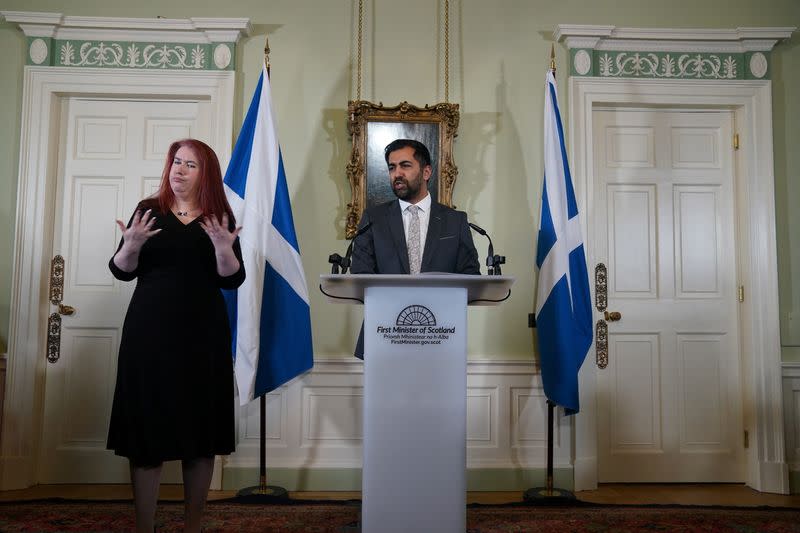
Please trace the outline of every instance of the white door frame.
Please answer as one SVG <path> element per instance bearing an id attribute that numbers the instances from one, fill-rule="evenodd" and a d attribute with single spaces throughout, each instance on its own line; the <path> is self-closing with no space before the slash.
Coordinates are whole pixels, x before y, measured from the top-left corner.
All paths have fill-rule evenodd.
<path id="1" fill-rule="evenodd" d="M 736 129 L 740 137 L 740 148 L 735 156 L 735 208 L 737 229 L 738 285 L 745 286 L 745 300 L 739 309 L 739 317 L 742 375 L 743 424 L 750 437 L 747 451 L 747 485 L 759 491 L 789 494 L 788 467 L 785 457 L 782 407 L 774 182 L 771 81 L 620 79 L 571 76 L 569 86 L 569 131 L 572 163 L 578 201 L 584 214 L 584 235 L 587 222 L 593 218 L 594 201 L 593 110 L 594 106 L 643 105 L 733 109 Z M 593 346 L 579 374 L 581 413 L 576 415 L 574 471 L 575 491 L 597 488 L 596 372 Z M 590 266 L 594 265 L 594 250 L 588 241 L 587 255 Z"/>
<path id="2" fill-rule="evenodd" d="M 11 308 L 5 402 L 0 437 L 0 490 L 23 488 L 35 484 L 43 413 L 47 318 L 50 307 L 47 296 L 49 288 L 49 266 L 53 244 L 54 205 L 57 179 L 60 105 L 64 97 L 85 96 L 129 97 L 134 96 L 198 99 L 211 102 L 211 143 L 224 169 L 230 157 L 233 127 L 234 71 L 196 71 L 109 69 L 25 66 L 24 72 L 20 146 L 20 156 L 11 298 Z"/>

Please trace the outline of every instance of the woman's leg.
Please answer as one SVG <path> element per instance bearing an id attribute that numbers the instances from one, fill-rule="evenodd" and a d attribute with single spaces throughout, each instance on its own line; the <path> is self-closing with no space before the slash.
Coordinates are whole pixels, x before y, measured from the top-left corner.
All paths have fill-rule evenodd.
<path id="1" fill-rule="evenodd" d="M 199 532 L 201 528 L 202 518 L 213 473 L 214 457 L 182 460 L 182 467 L 184 487 L 185 511 L 185 532 Z"/>
<path id="2" fill-rule="evenodd" d="M 162 464 L 154 466 L 136 466 L 131 463 L 130 467 L 131 479 L 133 487 L 136 518 L 136 529 L 137 533 L 151 533 L 154 531 L 155 515 L 158 497 Z"/>

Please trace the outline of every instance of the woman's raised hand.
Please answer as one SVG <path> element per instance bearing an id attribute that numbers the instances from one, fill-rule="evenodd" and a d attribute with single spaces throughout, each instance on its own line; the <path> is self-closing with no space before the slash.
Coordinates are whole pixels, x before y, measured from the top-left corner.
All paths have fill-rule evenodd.
<path id="1" fill-rule="evenodd" d="M 138 267 L 138 257 L 143 245 L 148 239 L 161 231 L 161 229 L 152 230 L 155 219 L 152 215 L 152 210 L 149 209 L 143 213 L 139 210 L 136 211 L 129 228 L 120 220 L 115 220 L 123 235 L 123 245 L 113 257 L 113 261 L 117 267 L 126 272 L 132 272 Z"/>
<path id="2" fill-rule="evenodd" d="M 233 244 L 242 228 L 241 226 L 235 228 L 233 231 L 229 230 L 229 218 L 227 214 L 223 214 L 220 222 L 215 216 L 205 217 L 199 223 L 208 236 L 214 246 L 217 266 L 217 273 L 221 276 L 230 276 L 236 273 L 241 267 L 240 263 L 233 250 Z"/>
<path id="3" fill-rule="evenodd" d="M 232 231 L 229 230 L 229 218 L 227 213 L 223 213 L 221 221 L 216 218 L 216 216 L 204 217 L 199 223 L 210 239 L 215 249 L 218 253 L 232 248 L 234 242 L 242 228 L 241 226 L 237 227 Z"/>
<path id="4" fill-rule="evenodd" d="M 152 210 L 149 209 L 143 213 L 139 210 L 136 211 L 129 228 L 120 220 L 115 220 L 120 229 L 121 229 L 124 241 L 124 247 L 128 247 L 131 252 L 138 252 L 147 240 L 161 231 L 161 229 L 152 229 L 156 219 L 152 214 Z"/>

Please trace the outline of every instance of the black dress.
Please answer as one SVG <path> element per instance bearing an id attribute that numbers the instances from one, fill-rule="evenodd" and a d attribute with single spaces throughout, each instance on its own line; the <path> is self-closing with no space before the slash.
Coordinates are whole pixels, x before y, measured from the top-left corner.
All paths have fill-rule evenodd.
<path id="1" fill-rule="evenodd" d="M 170 460 L 226 455 L 233 451 L 235 442 L 233 365 L 230 327 L 221 289 L 234 289 L 243 283 L 245 275 L 238 238 L 232 248 L 241 265 L 239 271 L 228 277 L 218 276 L 213 245 L 197 220 L 185 225 L 171 213 L 157 213 L 154 207 L 156 219 L 154 226 L 163 230 L 146 241 L 141 250 L 136 270 L 129 273 L 120 270 L 111 259 L 109 267 L 116 278 L 126 281 L 138 278 L 125 320 L 120 344 L 116 384 L 107 447 L 119 455 L 127 457 L 137 466 L 151 466 Z M 139 209 L 151 206 L 140 204 Z"/>

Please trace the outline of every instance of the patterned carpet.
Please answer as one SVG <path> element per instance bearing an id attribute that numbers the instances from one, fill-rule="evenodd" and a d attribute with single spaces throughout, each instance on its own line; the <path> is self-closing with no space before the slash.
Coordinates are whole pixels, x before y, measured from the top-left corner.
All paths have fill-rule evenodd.
<path id="1" fill-rule="evenodd" d="M 800 510 L 780 508 L 740 508 L 673 506 L 623 506 L 576 504 L 571 506 L 543 507 L 520 503 L 503 505 L 469 505 L 467 512 L 467 533 L 604 532 L 620 533 L 641 531 L 658 532 L 800 532 Z M 344 533 L 358 532 L 360 501 L 336 502 L 310 502 L 294 501 L 280 505 L 245 504 L 226 500 L 209 502 L 203 531 L 214 532 Z M 0 532 L 106 532 L 129 531 L 133 530 L 133 507 L 131 502 L 44 500 L 0 503 Z M 182 504 L 174 502 L 161 502 L 157 516 L 158 532 L 182 532 Z"/>

